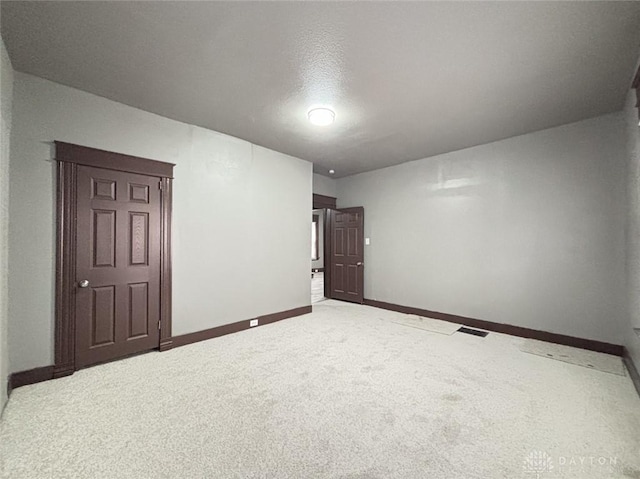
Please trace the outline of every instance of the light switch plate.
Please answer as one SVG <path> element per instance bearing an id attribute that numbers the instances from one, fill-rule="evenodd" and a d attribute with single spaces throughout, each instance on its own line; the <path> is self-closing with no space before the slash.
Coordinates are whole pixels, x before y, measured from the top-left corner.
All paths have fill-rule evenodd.
<path id="1" fill-rule="evenodd" d="M 370 238 L 365 238 L 365 245 L 370 245 Z"/>

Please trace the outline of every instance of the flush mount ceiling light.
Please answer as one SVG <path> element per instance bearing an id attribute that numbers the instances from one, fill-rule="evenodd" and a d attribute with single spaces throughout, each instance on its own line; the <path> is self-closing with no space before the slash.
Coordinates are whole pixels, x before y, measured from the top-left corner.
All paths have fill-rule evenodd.
<path id="1" fill-rule="evenodd" d="M 335 113 L 331 110 L 327 108 L 314 108 L 308 112 L 308 117 L 310 122 L 315 125 L 320 126 L 325 126 L 329 125 L 333 123 L 335 119 Z"/>

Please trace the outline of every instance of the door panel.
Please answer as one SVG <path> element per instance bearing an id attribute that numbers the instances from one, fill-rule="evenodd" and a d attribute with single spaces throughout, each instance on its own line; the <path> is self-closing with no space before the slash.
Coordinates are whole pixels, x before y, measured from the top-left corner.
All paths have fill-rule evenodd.
<path id="1" fill-rule="evenodd" d="M 336 263 L 332 265 L 332 275 L 334 279 L 332 283 L 333 287 L 333 291 L 339 293 L 344 293 L 344 264 L 340 263 Z"/>
<path id="2" fill-rule="evenodd" d="M 359 254 L 358 241 L 358 232 L 357 228 L 348 228 L 347 233 L 347 251 L 349 256 L 356 256 Z"/>
<path id="3" fill-rule="evenodd" d="M 92 230 L 91 234 L 93 239 L 93 267 L 115 267 L 115 219 L 116 215 L 114 210 L 94 210 L 93 215 Z"/>
<path id="4" fill-rule="evenodd" d="M 148 312 L 148 283 L 139 283 L 135 284 L 129 284 L 129 295 L 128 299 L 129 303 L 129 326 L 127 340 L 137 338 L 148 335 L 149 331 Z"/>
<path id="5" fill-rule="evenodd" d="M 129 215 L 129 226 L 130 236 L 128 248 L 129 248 L 129 257 L 131 266 L 144 265 L 148 265 L 148 259 L 147 255 L 148 251 L 148 213 L 130 212 Z"/>
<path id="6" fill-rule="evenodd" d="M 93 178 L 92 187 L 92 198 L 104 199 L 111 200 L 116 200 L 115 191 L 116 193 L 116 182 L 112 180 L 97 178 Z"/>
<path id="7" fill-rule="evenodd" d="M 344 257 L 344 228 L 339 228 L 334 230 L 333 237 L 334 235 L 334 256 L 339 257 Z M 340 215 L 341 220 L 343 215 Z"/>
<path id="8" fill-rule="evenodd" d="M 159 178 L 79 165 L 77 183 L 76 293 L 76 367 L 81 367 L 156 348 L 159 344 L 160 290 L 161 194 L 159 187 Z M 88 280 L 88 287 L 79 287 L 82 280 Z"/>
<path id="9" fill-rule="evenodd" d="M 330 236 L 331 240 L 330 251 L 330 298 L 360 303 L 363 303 L 363 283 L 364 259 L 363 250 L 364 240 L 363 236 L 364 216 L 364 209 L 359 207 L 336 210 L 330 210 Z"/>
<path id="10" fill-rule="evenodd" d="M 115 340 L 115 290 L 114 286 L 105 286 L 101 287 L 92 287 L 92 294 L 91 323 L 91 339 L 90 348 L 100 347 L 108 344 L 112 344 Z"/>

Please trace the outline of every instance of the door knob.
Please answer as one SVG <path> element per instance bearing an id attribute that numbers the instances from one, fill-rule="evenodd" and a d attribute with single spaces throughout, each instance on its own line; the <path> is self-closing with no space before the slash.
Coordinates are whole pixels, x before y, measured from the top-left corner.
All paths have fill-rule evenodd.
<path id="1" fill-rule="evenodd" d="M 85 279 L 79 282 L 79 287 L 81 288 L 85 288 L 89 286 L 89 281 Z"/>
<path id="2" fill-rule="evenodd" d="M 356 266 L 363 266 L 364 263 L 362 262 L 358 262 L 357 261 Z"/>

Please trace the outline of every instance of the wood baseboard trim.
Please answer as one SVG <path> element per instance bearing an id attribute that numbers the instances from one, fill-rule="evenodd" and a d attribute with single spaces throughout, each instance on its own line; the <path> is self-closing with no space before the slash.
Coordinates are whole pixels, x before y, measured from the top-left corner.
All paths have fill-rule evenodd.
<path id="1" fill-rule="evenodd" d="M 73 374 L 74 370 L 72 366 L 62 365 L 61 367 L 47 366 L 36 368 L 30 370 L 17 372 L 10 375 L 7 386 L 8 395 L 16 388 Z M 174 337 L 160 343 L 160 351 L 165 351 L 177 347 L 241 331 L 250 328 L 248 320 L 238 322 L 213 328 L 206 330 Z M 257 318 L 259 322 L 259 326 L 302 315 L 313 312 L 311 305 L 280 312 L 264 315 Z"/>
<path id="2" fill-rule="evenodd" d="M 230 334 L 249 329 L 250 319 L 245 320 L 220 326 L 205 330 L 172 337 L 172 347 L 174 348 Z M 280 312 L 264 315 L 253 319 L 257 319 L 259 324 L 257 327 L 282 320 L 310 313 L 313 311 L 311 305 Z"/>
<path id="3" fill-rule="evenodd" d="M 43 366 L 45 367 L 40 367 L 29 370 L 12 373 L 9 378 L 8 393 L 10 394 L 11 391 L 16 388 L 41 382 L 53 379 L 54 377 L 54 366 Z"/>
<path id="4" fill-rule="evenodd" d="M 623 360 L 629 372 L 630 377 L 637 391 L 640 397 L 640 374 L 632 358 L 629 353 L 628 349 L 625 346 L 624 351 Z"/>
<path id="5" fill-rule="evenodd" d="M 580 338 L 506 324 L 487 321 L 451 314 L 432 311 L 369 299 L 365 299 L 363 304 L 383 309 L 409 314 L 428 317 L 461 324 L 469 327 L 521 337 L 544 341 L 624 357 L 624 346 Z"/>
<path id="6" fill-rule="evenodd" d="M 69 376 L 75 373 L 74 365 L 72 364 L 65 364 L 63 365 L 54 365 L 53 378 L 59 378 Z"/>
<path id="7" fill-rule="evenodd" d="M 168 338 L 170 339 L 161 342 L 159 347 L 159 351 L 162 352 L 167 351 L 173 348 L 173 342 L 171 338 Z"/>

